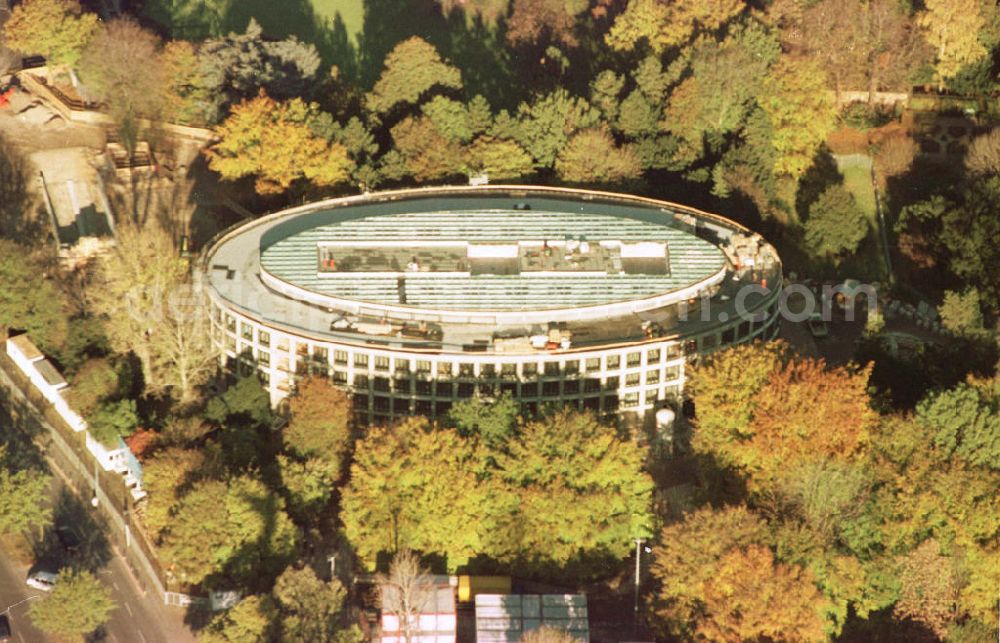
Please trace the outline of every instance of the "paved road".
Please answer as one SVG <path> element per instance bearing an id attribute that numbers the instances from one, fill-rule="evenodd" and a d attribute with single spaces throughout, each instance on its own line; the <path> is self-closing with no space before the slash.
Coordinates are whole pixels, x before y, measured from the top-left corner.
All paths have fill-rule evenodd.
<path id="1" fill-rule="evenodd" d="M 5 550 L 0 549 L 0 610 L 9 609 L 8 614 L 14 634 L 14 639 L 20 643 L 31 643 L 48 641 L 49 639 L 31 624 L 27 616 L 27 611 L 32 599 L 22 602 L 31 597 L 37 597 L 41 593 L 26 586 L 24 582 L 27 576 L 28 568 L 17 563 L 13 558 L 8 556 Z"/>
<path id="2" fill-rule="evenodd" d="M 184 624 L 185 609 L 165 606 L 154 593 L 144 594 L 121 557 L 113 550 L 94 516 L 88 498 L 80 499 L 68 488 L 59 473 L 54 471 L 50 493 L 55 525 L 34 543 L 34 560 L 31 567 L 21 563 L 0 543 L 0 610 L 39 593 L 24 584 L 29 572 L 41 569 L 57 571 L 65 566 L 91 570 L 110 588 L 117 607 L 96 639 L 115 643 L 179 643 L 194 642 L 194 636 Z M 45 642 L 49 639 L 31 625 L 26 611 L 31 601 L 14 606 L 10 613 L 17 643 Z M 0 442 L 9 442 L 23 449 L 34 448 L 18 434 L 5 434 L 5 427 L 10 421 L 0 406 Z"/>

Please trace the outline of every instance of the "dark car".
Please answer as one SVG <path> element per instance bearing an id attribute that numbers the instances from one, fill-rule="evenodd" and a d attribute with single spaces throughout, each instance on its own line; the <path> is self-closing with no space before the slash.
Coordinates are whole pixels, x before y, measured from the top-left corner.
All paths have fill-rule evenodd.
<path id="1" fill-rule="evenodd" d="M 8 618 L 6 614 L 0 614 L 0 643 L 10 643 L 12 640 L 12 629 Z"/>
<path id="2" fill-rule="evenodd" d="M 55 531 L 57 538 L 66 551 L 72 554 L 78 552 L 80 541 L 76 534 L 71 528 L 64 526 L 58 526 Z"/>

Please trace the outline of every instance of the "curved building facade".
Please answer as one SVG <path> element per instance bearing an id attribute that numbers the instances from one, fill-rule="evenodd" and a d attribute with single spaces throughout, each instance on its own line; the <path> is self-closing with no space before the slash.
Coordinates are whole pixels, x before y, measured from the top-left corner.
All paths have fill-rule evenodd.
<path id="1" fill-rule="evenodd" d="M 212 337 L 230 368 L 246 374 L 257 371 L 276 404 L 293 390 L 297 378 L 319 374 L 350 391 L 359 421 L 386 422 L 407 415 L 441 416 L 463 397 L 513 395 L 529 413 L 549 403 L 571 404 L 607 415 L 633 414 L 640 418 L 681 399 L 686 367 L 698 357 L 727 345 L 776 336 L 782 267 L 775 250 L 758 235 L 727 219 L 675 204 L 619 194 L 542 187 L 484 186 L 394 191 L 330 200 L 269 215 L 221 234 L 204 253 L 201 268 L 212 311 Z"/>

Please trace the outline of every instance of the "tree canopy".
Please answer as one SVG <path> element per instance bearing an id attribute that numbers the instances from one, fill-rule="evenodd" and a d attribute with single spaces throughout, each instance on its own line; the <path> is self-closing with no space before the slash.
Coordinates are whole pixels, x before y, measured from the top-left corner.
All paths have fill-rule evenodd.
<path id="1" fill-rule="evenodd" d="M 15 6 L 3 28 L 5 45 L 22 53 L 42 55 L 55 66 L 74 67 L 87 44 L 98 30 L 98 18 L 96 14 L 82 11 L 78 0 L 27 0 Z"/>
<path id="2" fill-rule="evenodd" d="M 82 571 L 72 571 L 67 569 L 60 573 L 54 588 L 50 594 L 42 599 L 31 603 L 29 614 L 32 623 L 44 631 L 60 637 L 76 640 L 81 640 L 107 621 L 116 604 L 111 595 L 111 591 L 93 573 Z"/>
<path id="3" fill-rule="evenodd" d="M 54 353 L 65 340 L 68 330 L 65 299 L 53 281 L 51 271 L 36 251 L 6 239 L 0 239 L 0 281 L 5 285 L 0 291 L 0 326 L 8 331 L 15 330 L 26 331 L 34 343 L 44 352 Z"/>

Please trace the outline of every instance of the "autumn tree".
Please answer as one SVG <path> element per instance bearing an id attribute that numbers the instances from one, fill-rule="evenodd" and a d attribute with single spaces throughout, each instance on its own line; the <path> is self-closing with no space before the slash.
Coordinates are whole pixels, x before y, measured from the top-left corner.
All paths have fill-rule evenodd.
<path id="1" fill-rule="evenodd" d="M 607 44 L 617 50 L 632 50 L 644 41 L 655 53 L 661 53 L 670 48 L 686 44 L 696 32 L 713 32 L 744 10 L 746 5 L 740 0 L 714 0 L 707 2 L 696 0 L 682 0 L 672 3 L 655 0 L 630 0 L 624 12 L 618 16 L 606 37 Z"/>
<path id="2" fill-rule="evenodd" d="M 174 511 L 170 525 L 163 533 L 161 552 L 166 566 L 181 583 L 198 585 L 212 578 L 224 578 L 247 587 L 264 584 L 279 573 L 294 555 L 298 532 L 286 514 L 281 499 L 268 490 L 259 480 L 249 477 L 238 477 L 228 481 L 210 480 L 199 482 L 181 498 Z"/>
<path id="3" fill-rule="evenodd" d="M 698 626 L 707 587 L 719 568 L 720 561 L 730 552 L 766 542 L 767 528 L 765 521 L 744 507 L 730 507 L 723 509 L 703 508 L 686 515 L 682 521 L 669 525 L 662 530 L 658 545 L 654 547 L 651 573 L 658 586 L 651 602 L 658 625 L 673 636 L 680 638 L 692 638 Z"/>
<path id="4" fill-rule="evenodd" d="M 348 593 L 337 579 L 326 582 L 319 579 L 311 568 L 297 569 L 289 566 L 276 580 L 272 593 L 277 607 L 280 629 L 280 640 L 292 643 L 356 643 L 361 640 L 361 633 L 356 625 L 344 626 L 345 601 Z"/>
<path id="5" fill-rule="evenodd" d="M 799 567 L 775 562 L 770 549 L 753 545 L 743 549 L 732 550 L 720 559 L 714 573 L 704 585 L 704 614 L 697 622 L 696 633 L 708 640 L 732 641 L 747 640 L 777 640 L 822 641 L 826 639 L 824 613 L 828 603 L 814 584 L 812 574 Z"/>
<path id="6" fill-rule="evenodd" d="M 868 370 L 854 372 L 843 368 L 827 369 L 822 361 L 796 358 L 782 364 L 780 349 L 765 345 L 739 348 L 718 353 L 693 372 L 691 383 L 692 397 L 698 413 L 692 440 L 695 451 L 711 455 L 721 464 L 735 467 L 749 474 L 752 490 L 769 489 L 795 464 L 808 459 L 825 458 L 849 460 L 863 453 L 875 420 L 867 395 Z M 742 371 L 734 380 L 720 379 L 735 371 Z"/>
<path id="7" fill-rule="evenodd" d="M 107 621 L 111 613 L 116 607 L 110 591 L 93 573 L 82 571 L 73 571 L 66 569 L 61 572 L 53 590 L 47 597 L 32 603 L 28 612 L 32 623 L 43 631 L 60 637 L 81 640 Z"/>
<path id="8" fill-rule="evenodd" d="M 809 206 L 809 216 L 805 224 L 805 242 L 816 256 L 837 259 L 843 255 L 854 252 L 869 232 L 867 219 L 856 202 L 853 195 L 842 185 L 837 184 L 828 188 Z"/>
<path id="9" fill-rule="evenodd" d="M 408 116 L 394 126 L 391 131 L 395 149 L 383 158 L 384 171 L 389 178 L 400 178 L 411 175 L 417 181 L 435 180 L 461 173 L 464 162 L 464 151 L 460 143 L 454 140 L 449 140 L 435 125 L 431 119 L 425 116 L 413 118 Z"/>
<path id="10" fill-rule="evenodd" d="M 51 478 L 40 469 L 18 466 L 9 453 L 7 445 L 0 445 L 0 534 L 12 535 L 21 534 L 29 530 L 35 530 L 39 533 L 52 524 L 53 510 L 48 501 L 51 482 Z"/>
<path id="11" fill-rule="evenodd" d="M 909 618 L 925 625 L 943 640 L 947 636 L 947 627 L 957 616 L 957 602 L 959 594 L 958 570 L 954 561 L 943 553 L 939 543 L 930 538 L 901 559 L 899 563 L 900 596 L 894 607 L 895 614 L 901 619 Z"/>
<path id="12" fill-rule="evenodd" d="M 0 331 L 9 333 L 14 330 L 26 331 L 34 343 L 45 352 L 55 352 L 66 339 L 68 327 L 64 298 L 52 279 L 52 275 L 43 257 L 37 252 L 10 240 L 0 238 L 0 281 L 4 286 L 0 291 Z"/>
<path id="13" fill-rule="evenodd" d="M 351 436 L 351 408 L 349 399 L 344 392 L 330 383 L 328 379 L 320 377 L 307 377 L 297 383 L 295 394 L 289 400 L 290 420 L 283 433 L 286 448 L 300 456 L 319 456 L 336 463 L 342 461 L 349 448 Z"/>
<path id="14" fill-rule="evenodd" d="M 513 8 L 508 22 L 507 39 L 512 45 L 556 42 L 568 47 L 576 47 L 579 43 L 574 31 L 578 16 L 588 8 L 588 3 L 580 0 L 513 0 Z"/>
<path id="15" fill-rule="evenodd" d="M 786 54 L 779 58 L 766 77 L 758 101 L 770 121 L 773 130 L 771 142 L 777 154 L 774 171 L 798 179 L 812 163 L 815 152 L 835 125 L 836 117 L 834 102 L 828 91 L 825 72 L 820 64 L 814 61 L 794 59 Z"/>
<path id="16" fill-rule="evenodd" d="M 970 144 L 966 156 L 965 163 L 966 167 L 971 173 L 985 175 L 1000 174 L 1000 128 L 995 128 L 988 132 L 975 137 Z"/>
<path id="17" fill-rule="evenodd" d="M 184 40 L 175 40 L 165 43 L 160 56 L 160 61 L 164 80 L 162 114 L 167 121 L 183 124 L 202 124 L 207 121 L 206 104 L 209 100 L 200 68 L 196 48 L 191 42 Z"/>
<path id="18" fill-rule="evenodd" d="M 985 56 L 988 52 L 978 38 L 985 21 L 980 3 L 976 0 L 928 0 L 924 3 L 925 9 L 918 14 L 917 21 L 925 37 L 935 52 L 935 69 L 938 77 L 939 87 L 943 89 L 946 80 L 955 76 L 963 66 L 977 61 Z"/>
<path id="19" fill-rule="evenodd" d="M 785 46 L 793 51 L 804 53 L 818 61 L 827 72 L 836 90 L 868 88 L 869 101 L 873 100 L 875 92 L 887 89 L 900 89 L 906 87 L 910 76 L 926 59 L 926 46 L 905 6 L 891 0 L 824 0 L 807 6 L 796 16 L 782 24 L 781 34 Z"/>
<path id="20" fill-rule="evenodd" d="M 98 29 L 98 15 L 82 11 L 78 0 L 26 0 L 15 6 L 3 27 L 5 46 L 27 54 L 40 54 L 52 65 L 58 67 L 74 67 L 83 50 Z"/>
<path id="21" fill-rule="evenodd" d="M 461 89 L 462 83 L 459 70 L 443 61 L 434 46 L 415 36 L 396 45 L 386 58 L 383 72 L 370 93 L 366 96 L 366 105 L 372 112 L 382 115 L 387 113 L 399 104 L 417 104 L 422 96 L 434 87 L 440 87 L 446 89 Z"/>
<path id="22" fill-rule="evenodd" d="M 88 94 L 105 105 L 116 122 L 120 137 L 127 150 L 133 152 L 137 141 L 139 117 L 155 118 L 160 115 L 165 99 L 165 76 L 159 50 L 159 38 L 130 18 L 118 18 L 102 25 L 80 58 L 79 71 Z"/>
<path id="23" fill-rule="evenodd" d="M 915 140 L 904 133 L 899 133 L 885 138 L 878 143 L 873 160 L 874 165 L 881 188 L 884 190 L 888 179 L 906 174 L 910 169 L 919 151 L 919 146 Z"/>
<path id="24" fill-rule="evenodd" d="M 555 170 L 563 180 L 572 183 L 614 183 L 639 177 L 642 169 L 640 160 L 628 146 L 617 146 L 609 132 L 601 127 L 581 131 L 574 135 L 556 160 Z"/>
<path id="25" fill-rule="evenodd" d="M 297 180 L 306 179 L 317 185 L 326 186 L 337 184 L 347 179 L 353 166 L 343 145 L 328 141 L 316 135 L 311 126 L 318 116 L 320 110 L 316 104 L 308 104 L 297 98 L 282 102 L 275 101 L 262 92 L 258 97 L 235 106 L 227 119 L 216 129 L 220 140 L 205 151 L 210 168 L 220 173 L 227 181 L 249 176 L 256 176 L 255 188 L 259 194 L 273 194 L 285 191 Z"/>

